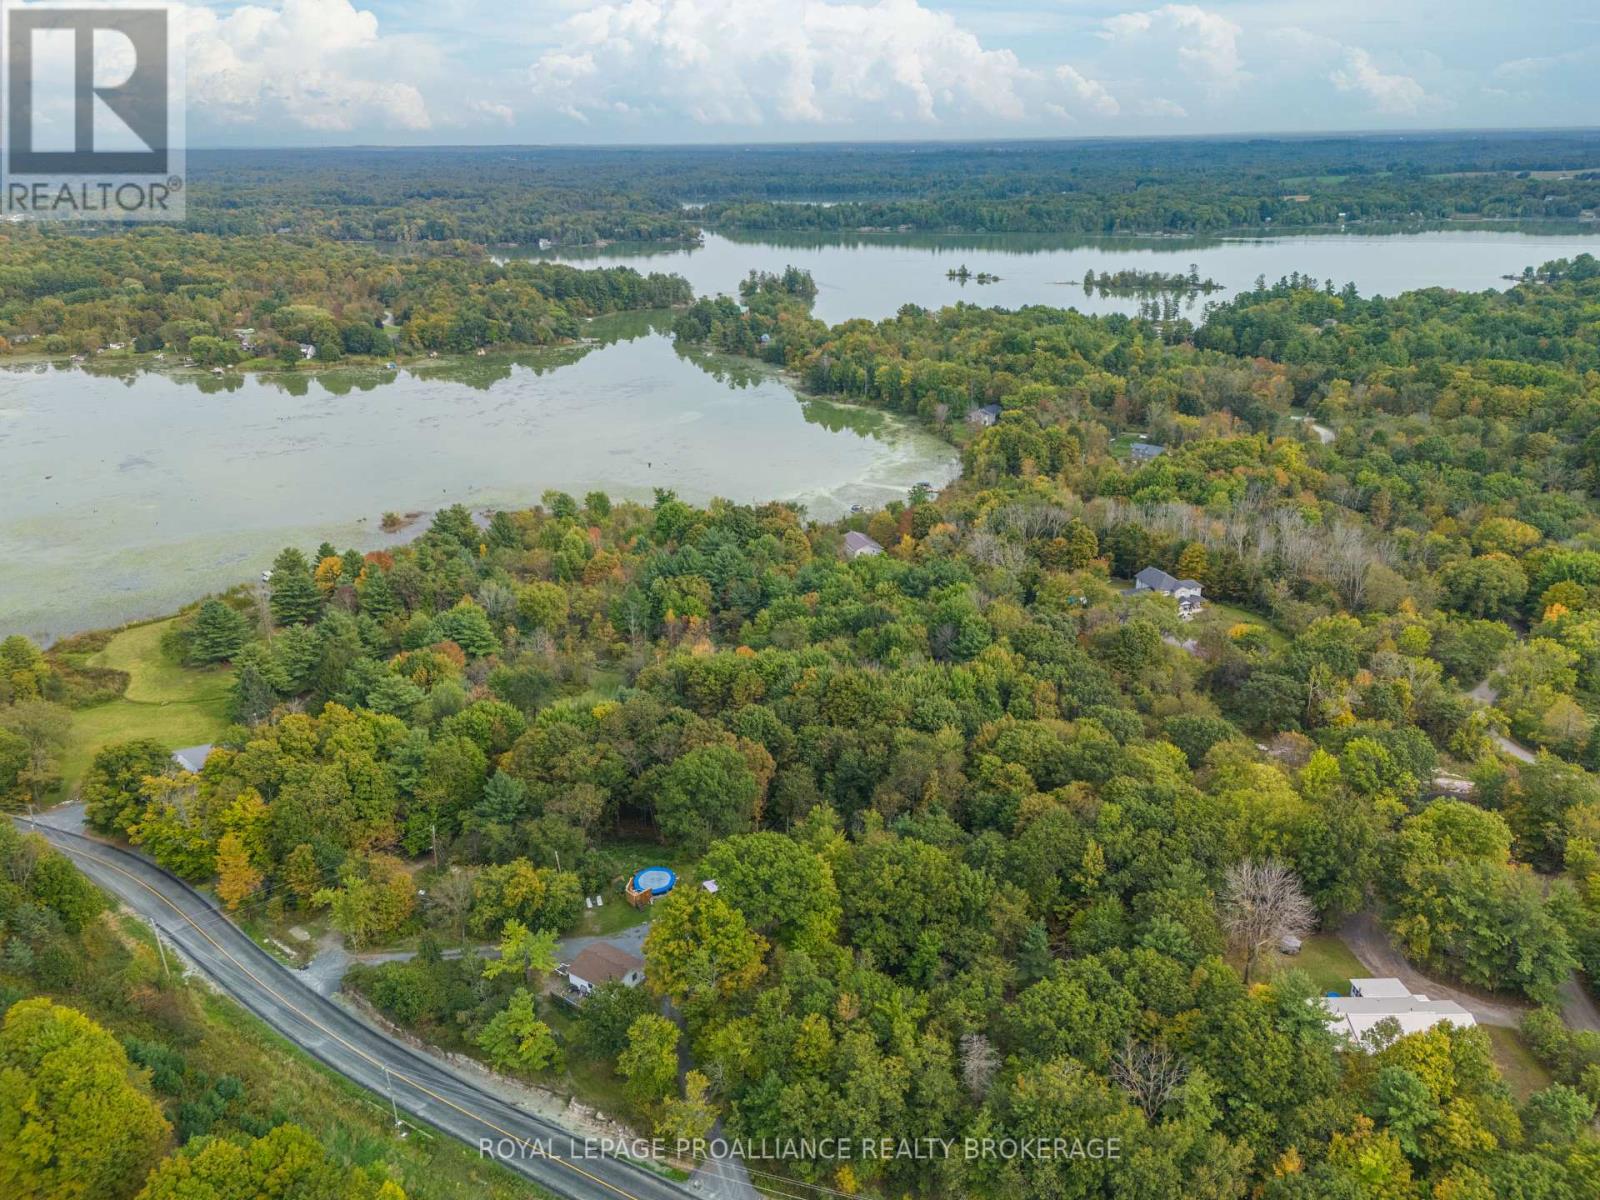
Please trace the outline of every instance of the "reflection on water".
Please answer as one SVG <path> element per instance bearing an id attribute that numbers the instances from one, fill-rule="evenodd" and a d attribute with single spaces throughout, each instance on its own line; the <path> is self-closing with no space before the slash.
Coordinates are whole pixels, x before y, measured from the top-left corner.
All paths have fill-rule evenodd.
<path id="1" fill-rule="evenodd" d="M 48 636 L 170 610 L 201 593 L 254 576 L 285 543 L 375 546 L 382 511 L 426 511 L 447 503 L 525 506 L 550 487 L 645 499 L 660 485 L 693 500 L 792 498 L 820 517 L 902 495 L 921 478 L 943 485 L 958 469 L 949 447 L 884 415 L 796 397 L 768 371 L 743 360 L 676 351 L 666 333 L 671 315 L 639 313 L 594 321 L 581 344 L 530 353 L 432 362 L 398 371 L 356 369 L 274 374 L 147 373 L 138 368 L 0 368 L 0 564 L 0 631 Z M 937 237 L 794 235 L 737 239 L 708 233 L 703 245 L 549 254 L 575 263 L 680 272 L 703 294 L 731 291 L 750 269 L 809 268 L 819 284 L 816 313 L 826 321 L 890 316 L 904 304 L 1054 305 L 1096 312 L 1136 312 L 1140 297 L 1084 292 L 1084 271 L 1198 271 L 1226 288 L 1213 299 L 1295 271 L 1384 295 L 1422 286 L 1487 289 L 1531 265 L 1600 247 L 1600 241 L 1573 229 L 1494 229 L 1379 235 L 1299 235 L 1242 239 L 1078 238 L 1020 235 Z M 999 277 L 983 285 L 948 277 L 960 265 Z M 1180 309 L 1198 318 L 1205 300 L 1188 296 Z"/>
<path id="2" fill-rule="evenodd" d="M 1198 320 L 1208 302 L 1225 300 L 1264 278 L 1271 281 L 1297 271 L 1317 279 L 1355 283 L 1363 294 L 1388 294 L 1434 285 L 1471 291 L 1506 286 L 1503 277 L 1552 259 L 1600 251 L 1600 231 L 1566 226 L 1281 235 L 1225 238 L 1119 237 L 1084 238 L 1037 234 L 947 235 L 844 234 L 773 234 L 727 236 L 706 232 L 701 246 L 668 245 L 531 252 L 535 256 L 589 266 L 633 266 L 642 271 L 677 273 L 689 279 L 697 294 L 733 293 L 739 280 L 752 269 L 774 271 L 791 264 L 811 271 L 818 285 L 815 313 L 830 324 L 854 318 L 887 318 L 908 302 L 934 308 L 959 302 L 1008 307 L 1042 304 L 1095 313 L 1137 313 L 1140 297 L 1084 292 L 1083 274 L 1123 270 L 1185 271 L 1191 266 L 1225 286 L 1208 297 L 1183 296 L 1178 311 Z M 946 273 L 961 266 L 1000 277 L 988 285 L 948 278 Z"/>
<path id="3" fill-rule="evenodd" d="M 596 322 L 586 343 L 550 351 L 436 363 L 400 371 L 342 370 L 257 376 L 17 369 L 0 371 L 0 475 L 7 483 L 0 524 L 0 635 L 17 630 L 44 637 L 168 611 L 204 592 L 256 576 L 282 544 L 375 546 L 382 512 L 428 511 L 446 504 L 527 506 L 549 488 L 648 500 L 655 487 L 671 488 L 690 501 L 794 499 L 819 517 L 904 495 L 920 478 L 948 482 L 958 467 L 949 446 L 882 414 L 798 401 L 774 373 L 740 360 L 680 354 L 660 331 L 669 314 L 635 315 Z"/>

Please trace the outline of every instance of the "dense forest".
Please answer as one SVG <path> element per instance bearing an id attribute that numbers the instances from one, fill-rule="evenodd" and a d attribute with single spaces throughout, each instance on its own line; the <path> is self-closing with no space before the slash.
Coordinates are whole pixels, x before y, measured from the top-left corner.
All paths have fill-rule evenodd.
<path id="1" fill-rule="evenodd" d="M 496 158 L 527 211 L 501 212 L 493 171 L 437 253 L 379 253 L 370 217 L 449 206 L 404 170 L 332 183 L 313 154 L 287 156 L 281 197 L 317 194 L 318 229 L 278 234 L 271 185 L 249 188 L 234 228 L 79 236 L 6 231 L 0 326 L 13 349 L 175 351 L 207 364 L 312 352 L 325 359 L 571 341 L 595 313 L 675 306 L 674 337 L 785 369 L 806 391 L 915 418 L 961 449 L 960 480 L 830 522 L 788 504 L 689 503 L 662 489 L 647 504 L 551 491 L 527 511 L 438 510 L 417 538 L 389 549 L 286 546 L 261 584 L 198 600 L 162 627 L 162 670 L 223 683 L 228 725 L 198 772 L 147 736 L 101 745 L 75 780 L 87 824 L 201 887 L 262 938 L 313 928 L 358 951 L 404 947 L 410 958 L 359 965 L 344 979 L 352 1004 L 517 1080 L 567 1089 L 657 1136 L 790 1140 L 1115 1141 L 1115 1157 L 789 1155 L 759 1165 L 772 1189 L 888 1197 L 1146 1197 L 1244 1200 L 1578 1200 L 1600 1194 L 1600 1034 L 1584 1029 L 1600 958 L 1600 263 L 1588 256 L 1532 268 L 1504 292 L 1417 291 L 1386 300 L 1294 275 L 1188 319 L 962 305 L 827 326 L 806 272 L 752 273 L 731 297 L 693 299 L 680 278 L 494 261 L 474 241 L 537 228 L 543 203 L 583 224 L 673 210 L 690 174 L 721 195 L 757 195 L 764 171 L 820 192 L 840 152 L 810 147 L 739 157 L 707 151 L 594 151 L 594 188 L 537 198 L 518 154 Z M 302 1179 L 304 1195 L 354 1200 L 474 1194 L 373 1126 L 347 1139 L 309 1071 L 287 1087 L 263 1054 L 230 1058 L 214 1006 L 163 973 L 146 938 L 46 844 L 0 827 L 0 1137 L 36 1152 L 0 1160 L 0 1193 L 221 1200 L 239 1175 Z M 1247 144 L 1165 221 L 1209 222 L 1315 168 L 1369 188 L 1375 206 L 1413 204 L 1449 172 L 1449 193 L 1480 209 L 1557 193 L 1585 207 L 1593 179 L 1517 179 L 1517 171 L 1594 170 L 1590 138 L 1504 138 L 1380 140 Z M 0 641 L 0 798 L 11 809 L 59 797 L 78 718 L 128 691 L 127 674 L 89 662 L 109 633 L 41 649 L 15 635 Z M 1342 1040 L 1316 1004 L 1361 969 L 1341 939 L 1363 931 L 1499 1020 Z M 1027 211 L 1012 171 L 1044 178 L 1059 147 L 973 149 L 968 199 L 915 201 L 963 225 Z M 563 996 L 559 945 L 642 922 L 646 985 Z M 1148 189 L 1137 182 L 1150 147 L 1128 143 L 1085 154 L 1083 169 L 1128 184 L 1130 221 L 1203 161 L 1185 149 Z M 917 186 L 924 167 L 889 146 L 858 168 L 858 216 Z M 683 886 L 637 914 L 620 897 L 631 870 L 670 861 Z M 1129 581 L 1147 566 L 1204 585 L 1199 614 Z M 1062 190 L 1050 224 L 1102 205 L 1109 192 Z M 117 1137 L 84 1156 L 86 1096 Z M 653 208 L 598 186 L 633 171 Z"/>
<path id="2" fill-rule="evenodd" d="M 424 954 L 348 981 L 388 1017 L 532 1078 L 582 1061 L 609 1064 L 633 1119 L 667 1136 L 702 1133 L 717 1116 L 744 1138 L 1115 1136 L 1131 1159 L 785 1161 L 792 1180 L 886 1195 L 1590 1196 L 1596 1188 L 1600 1040 L 1533 1006 L 1524 1028 L 1548 1082 L 1518 1096 L 1501 1077 L 1489 1033 L 1447 1026 L 1350 1050 L 1311 1009 L 1316 983 L 1248 930 L 1263 878 L 1290 886 L 1323 930 L 1370 911 L 1414 960 L 1445 978 L 1552 1004 L 1576 968 L 1600 974 L 1600 791 L 1596 763 L 1593 299 L 1600 270 L 1581 260 L 1549 265 L 1506 294 L 1419 293 L 1379 302 L 1291 278 L 1216 308 L 1197 331 L 1043 309 L 918 311 L 829 329 L 808 316 L 815 285 L 802 272 L 750 277 L 740 297 L 686 308 L 677 334 L 785 362 L 814 390 L 921 416 L 964 446 L 964 481 L 828 525 L 785 505 L 692 507 L 663 491 L 650 506 L 553 493 L 528 513 L 441 511 L 421 539 L 391 552 L 285 549 L 261 610 L 242 593 L 193 607 L 168 637 L 174 661 L 231 663 L 234 728 L 197 776 L 174 770 L 162 744 L 135 741 L 101 751 L 80 787 L 94 828 L 130 841 L 243 914 L 326 916 L 357 947 L 424 931 Z M 684 889 L 656 907 L 644 946 L 650 990 L 684 1014 L 683 1031 L 618 985 L 568 1019 L 538 985 L 589 896 L 616 881 L 615 838 L 644 833 L 719 890 Z M 87 684 L 67 660 L 8 641 L 3 752 L 14 791 L 48 785 L 49 713 Z M 1204 582 L 1213 609 L 1186 625 L 1172 601 L 1115 585 L 1151 563 Z M 1166 453 L 1137 464 L 1120 449 L 1133 429 L 1162 439 Z M 868 533 L 886 552 L 851 560 L 840 551 L 847 529 Z M 1339 430 L 1325 445 L 1291 419 L 1301 406 Z M 1505 732 L 1547 751 L 1524 762 L 1497 752 Z M 441 947 L 489 941 L 500 958 L 444 957 Z M 993 427 L 967 426 L 969 408 L 1000 403 Z M 680 1087 L 674 1064 L 683 1037 L 697 1067 Z"/>
<path id="3" fill-rule="evenodd" d="M 384 243 L 577 244 L 691 239 L 704 221 L 725 229 L 847 232 L 863 228 L 977 232 L 1213 232 L 1270 225 L 1290 228 L 1358 221 L 1573 219 L 1600 206 L 1600 137 L 1584 132 L 1502 133 L 1351 137 L 703 147 L 202 151 L 191 153 L 190 225 L 197 231 L 227 235 L 288 233 Z"/>
<path id="4" fill-rule="evenodd" d="M 87 236 L 16 227 L 0 235 L 0 354 L 181 353 L 199 366 L 277 365 L 301 362 L 306 345 L 323 364 L 350 356 L 386 358 L 398 353 L 469 352 L 479 348 L 541 346 L 578 338 L 584 318 L 615 311 L 665 308 L 691 299 L 689 284 L 676 276 L 642 275 L 628 268 L 586 271 L 551 262 L 495 262 L 479 248 L 456 242 L 445 253 L 387 254 L 366 246 L 303 238 L 238 236 L 222 238 L 161 229 Z"/>

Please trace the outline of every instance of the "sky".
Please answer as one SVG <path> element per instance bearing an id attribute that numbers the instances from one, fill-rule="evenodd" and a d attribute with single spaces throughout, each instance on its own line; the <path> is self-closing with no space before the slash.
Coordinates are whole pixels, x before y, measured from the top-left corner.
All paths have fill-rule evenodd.
<path id="1" fill-rule="evenodd" d="M 186 8 L 188 143 L 193 147 L 370 144 L 685 143 L 1180 135 L 1269 132 L 1593 126 L 1600 123 L 1600 5 L 1594 0 L 1226 0 L 1141 6 L 1128 0 L 963 0 L 953 4 L 928 0 L 613 0 L 586 4 L 552 0 L 190 0 Z"/>

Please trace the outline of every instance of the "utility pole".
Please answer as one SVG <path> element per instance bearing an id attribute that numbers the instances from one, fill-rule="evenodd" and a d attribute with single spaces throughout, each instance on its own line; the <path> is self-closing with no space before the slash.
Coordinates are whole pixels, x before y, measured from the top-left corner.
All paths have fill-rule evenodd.
<path id="1" fill-rule="evenodd" d="M 439 868 L 439 862 L 437 842 L 437 825 L 435 820 L 430 826 L 432 853 L 436 870 Z"/>
<path id="2" fill-rule="evenodd" d="M 171 980 L 170 973 L 170 968 L 165 954 L 164 945 L 160 933 L 159 928 L 156 928 L 155 934 L 158 950 L 161 960 L 164 975 L 169 984 Z"/>
<path id="3" fill-rule="evenodd" d="M 395 1127 L 399 1128 L 402 1123 L 398 1115 L 389 1068 L 385 1065 L 383 1066 L 387 1094 L 391 1102 L 392 1113 Z"/>

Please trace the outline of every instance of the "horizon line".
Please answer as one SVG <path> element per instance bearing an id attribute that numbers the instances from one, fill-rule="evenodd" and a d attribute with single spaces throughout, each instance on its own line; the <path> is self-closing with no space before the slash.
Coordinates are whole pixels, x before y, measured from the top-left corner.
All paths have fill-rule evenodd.
<path id="1" fill-rule="evenodd" d="M 667 150 L 770 149 L 841 147 L 965 146 L 1144 142 L 1148 143 L 1264 140 L 1301 141 L 1352 139 L 1396 140 L 1466 136 L 1550 135 L 1600 136 L 1600 125 L 1565 126 L 1485 126 L 1433 127 L 1397 130 L 1351 128 L 1338 130 L 1262 130 L 1205 133 L 961 136 L 921 138 L 802 139 L 770 141 L 721 140 L 678 142 L 482 142 L 390 143 L 382 142 L 189 145 L 185 152 L 389 150 L 400 151 L 450 150 Z"/>

